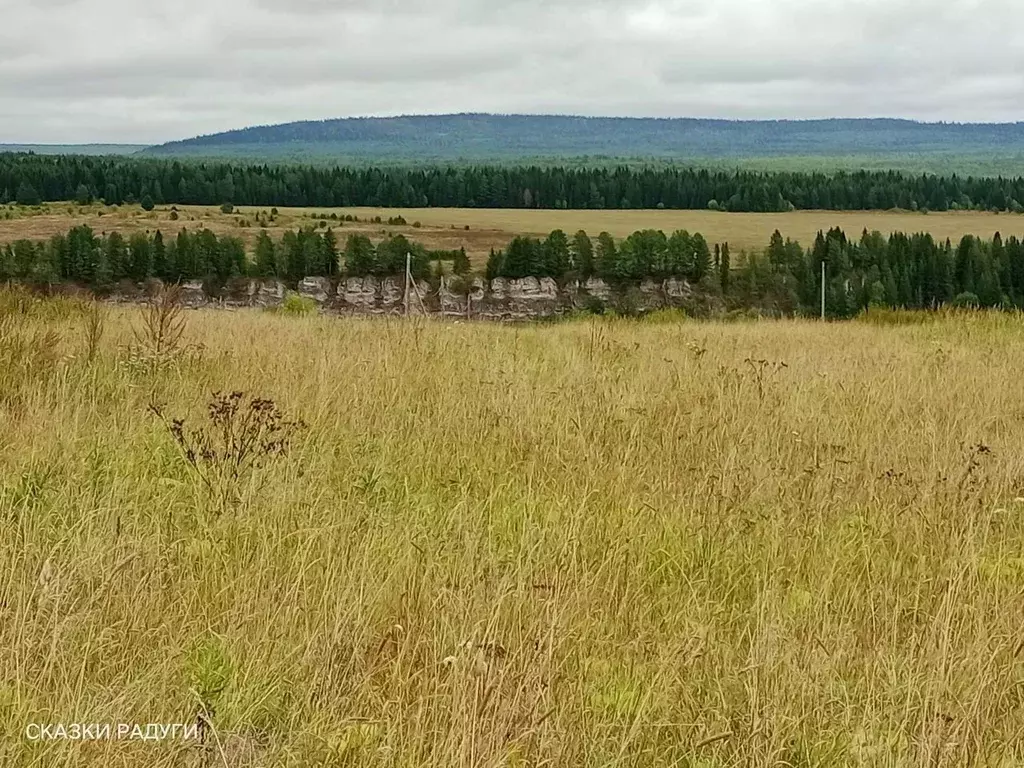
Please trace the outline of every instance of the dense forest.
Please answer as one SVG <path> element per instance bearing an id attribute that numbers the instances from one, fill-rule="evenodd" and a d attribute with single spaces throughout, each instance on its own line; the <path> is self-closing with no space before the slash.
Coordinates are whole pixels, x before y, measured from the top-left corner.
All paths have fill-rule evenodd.
<path id="1" fill-rule="evenodd" d="M 223 204 L 273 206 L 467 207 L 577 209 L 711 209 L 764 212 L 800 209 L 865 210 L 900 208 L 913 210 L 990 209 L 1024 212 L 1024 178 L 910 176 L 894 172 L 784 173 L 697 170 L 681 168 L 588 168 L 493 166 L 402 169 L 276 166 L 186 162 L 132 158 L 4 154 L 0 156 L 0 201 L 32 205 L 45 201 L 74 200 L 83 204 L 98 198 L 109 204 L 140 202 L 149 207 L 155 204 Z"/>
<path id="2" fill-rule="evenodd" d="M 871 306 L 926 309 L 951 304 L 987 307 L 1024 308 L 1024 243 L 1013 237 L 1004 242 L 998 233 L 988 242 L 968 235 L 957 244 L 936 241 L 929 235 L 863 233 L 854 240 L 838 229 L 820 233 L 808 249 L 776 232 L 762 253 L 742 253 L 734 260 L 727 243 L 710 245 L 700 233 L 641 230 L 618 242 L 605 232 L 593 238 L 582 230 L 571 237 L 558 229 L 544 239 L 517 236 L 506 249 L 490 253 L 486 277 L 551 277 L 561 281 L 600 278 L 620 286 L 648 279 L 683 278 L 736 307 L 767 307 L 790 315 L 818 311 L 821 267 L 825 263 L 827 312 L 834 317 L 847 317 Z M 18 241 L 0 249 L 0 280 L 17 280 L 41 285 L 68 282 L 106 289 L 125 279 L 137 283 L 156 277 L 164 281 L 203 280 L 214 294 L 235 277 L 279 278 L 293 285 L 303 278 L 401 274 L 411 253 L 413 275 L 422 279 L 441 269 L 447 274 L 469 275 L 471 264 L 463 251 L 432 252 L 400 235 L 375 245 L 364 235 L 351 235 L 341 248 L 332 229 L 288 232 L 278 242 L 262 231 L 251 255 L 239 239 L 202 230 L 165 239 L 161 232 L 138 232 L 126 238 L 118 233 L 98 235 L 85 225 L 42 242 Z"/>
<path id="3" fill-rule="evenodd" d="M 145 154 L 184 157 L 233 157 L 262 160 L 339 157 L 362 158 L 384 162 L 392 159 L 425 158 L 440 162 L 462 159 L 518 161 L 526 157 L 562 157 L 599 156 L 660 158 L 687 161 L 698 159 L 768 157 L 791 155 L 822 156 L 873 155 L 941 155 L 1003 152 L 1024 147 L 1024 124 L 974 124 L 928 123 L 889 119 L 842 119 L 795 121 L 755 121 L 673 118 L 621 118 L 538 115 L 459 114 L 372 118 L 348 118 L 251 127 L 166 144 L 145 150 Z"/>

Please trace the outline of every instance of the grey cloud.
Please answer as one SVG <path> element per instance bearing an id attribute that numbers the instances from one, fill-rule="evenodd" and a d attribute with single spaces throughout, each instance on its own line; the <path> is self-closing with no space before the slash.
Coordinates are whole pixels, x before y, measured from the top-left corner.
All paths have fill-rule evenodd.
<path id="1" fill-rule="evenodd" d="M 881 115 L 954 120 L 1018 120 L 1024 113 L 1024 37 L 1014 34 L 1017 4 L 1011 0 L 581 0 L 357 0 L 179 0 L 175 4 L 139 3 L 134 0 L 36 0 L 5 8 L 0 35 L 0 142 L 161 141 L 255 124 L 350 115 L 464 111 L 551 112 L 599 115 L 707 116 L 754 118 Z"/>

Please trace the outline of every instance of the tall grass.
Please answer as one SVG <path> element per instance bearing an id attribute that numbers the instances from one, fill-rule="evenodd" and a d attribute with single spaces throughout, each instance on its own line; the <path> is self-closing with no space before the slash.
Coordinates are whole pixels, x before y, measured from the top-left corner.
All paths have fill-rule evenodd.
<path id="1" fill-rule="evenodd" d="M 61 337 L 60 356 L 30 380 L 17 409 L 0 402 L 0 760 L 2 766 L 702 766 L 1016 765 L 1024 761 L 1024 377 L 1024 325 L 1014 318 L 955 316 L 922 325 L 588 321 L 540 327 L 283 317 L 262 312 L 190 312 L 184 342 L 203 351 L 158 369 L 123 364 L 140 310 L 110 309 L 95 354 L 82 341 L 89 314 L 17 316 L 19 338 Z M 201 425 L 212 393 L 238 391 L 273 400 L 286 417 L 306 422 L 286 453 L 253 469 L 230 512 L 211 506 L 207 489 L 151 407 Z M 208 743 L 27 742 L 27 723 L 196 722 L 208 722 Z"/>

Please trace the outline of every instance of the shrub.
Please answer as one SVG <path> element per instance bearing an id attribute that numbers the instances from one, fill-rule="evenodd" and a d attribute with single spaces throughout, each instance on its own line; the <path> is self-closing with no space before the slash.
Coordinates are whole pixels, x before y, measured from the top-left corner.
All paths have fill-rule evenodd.
<path id="1" fill-rule="evenodd" d="M 139 346 L 138 358 L 153 368 L 159 368 L 175 360 L 183 352 L 183 338 L 186 328 L 186 319 L 184 315 L 182 303 L 182 291 L 180 286 L 169 286 L 163 288 L 151 298 L 148 304 L 142 312 L 141 324 L 134 329 L 135 339 Z"/>
<path id="2" fill-rule="evenodd" d="M 952 302 L 952 306 L 955 308 L 978 308 L 980 305 L 980 299 L 975 293 L 969 292 L 964 292 L 957 295 Z"/>
<path id="3" fill-rule="evenodd" d="M 145 195 L 142 199 L 140 204 L 144 211 L 149 212 L 153 210 L 155 206 L 154 202 L 151 196 Z"/>
<path id="4" fill-rule="evenodd" d="M 75 196 L 75 202 L 80 205 L 90 205 L 94 197 L 88 187 L 84 184 L 79 184 Z"/>
<path id="5" fill-rule="evenodd" d="M 231 214 L 234 212 L 234 208 L 233 204 L 229 202 L 224 202 L 220 207 L 220 211 L 224 214 Z"/>
<path id="6" fill-rule="evenodd" d="M 585 310 L 590 313 L 596 315 L 604 315 L 607 310 L 607 306 L 605 301 L 599 297 L 591 295 L 587 297 L 584 303 Z"/>
<path id="7" fill-rule="evenodd" d="M 316 302 L 312 299 L 300 295 L 294 292 L 289 292 L 286 296 L 280 308 L 280 313 L 291 316 L 306 316 L 315 313 L 317 309 Z"/>
<path id="8" fill-rule="evenodd" d="M 286 455 L 295 432 L 306 427 L 302 421 L 288 421 L 272 400 L 246 396 L 242 391 L 229 394 L 215 393 L 207 408 L 208 424 L 189 431 L 183 419 L 165 420 L 161 406 L 151 405 L 149 410 L 163 420 L 186 462 L 196 473 L 207 491 L 215 512 L 220 513 L 240 505 L 244 489 L 261 490 L 250 483 L 256 471 L 272 460 Z"/>

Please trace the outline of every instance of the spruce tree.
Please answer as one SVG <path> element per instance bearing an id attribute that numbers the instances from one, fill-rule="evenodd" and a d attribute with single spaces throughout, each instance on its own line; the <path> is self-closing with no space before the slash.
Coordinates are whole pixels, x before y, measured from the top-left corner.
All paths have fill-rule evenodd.
<path id="1" fill-rule="evenodd" d="M 452 271 L 455 275 L 462 276 L 468 275 L 471 271 L 471 264 L 463 246 L 454 255 Z"/>
<path id="2" fill-rule="evenodd" d="M 581 280 L 587 281 L 594 273 L 594 249 L 592 241 L 584 230 L 579 230 L 574 237 L 571 250 L 571 267 L 578 275 Z"/>
<path id="3" fill-rule="evenodd" d="M 255 248 L 255 259 L 254 272 L 256 277 L 267 279 L 278 276 L 275 244 L 264 229 L 258 236 Z"/>
<path id="4" fill-rule="evenodd" d="M 347 241 L 345 251 L 346 275 L 361 277 L 377 273 L 376 253 L 372 242 L 364 235 L 350 235 Z"/>
<path id="5" fill-rule="evenodd" d="M 568 236 L 561 229 L 552 231 L 544 243 L 543 247 L 544 255 L 544 266 L 537 276 L 547 276 L 562 279 L 569 270 L 570 264 L 570 252 Z"/>
<path id="6" fill-rule="evenodd" d="M 127 266 L 125 270 L 129 278 L 136 282 L 142 282 L 152 275 L 152 265 L 153 259 L 151 242 L 149 236 L 141 232 L 136 232 L 129 238 Z"/>
<path id="7" fill-rule="evenodd" d="M 595 271 L 598 276 L 605 279 L 613 279 L 619 275 L 618 254 L 614 238 L 607 232 L 601 232 L 598 237 L 595 260 Z"/>
<path id="8" fill-rule="evenodd" d="M 332 277 L 336 276 L 339 272 L 339 259 L 340 259 L 337 239 L 332 229 L 328 228 L 323 236 L 322 256 L 326 263 L 326 275 Z"/>
<path id="9" fill-rule="evenodd" d="M 162 233 L 158 229 L 153 236 L 152 249 L 152 272 L 153 276 L 165 281 L 172 279 L 169 268 L 166 245 Z"/>
<path id="10" fill-rule="evenodd" d="M 493 280 L 498 277 L 503 276 L 504 268 L 505 251 L 500 249 L 496 250 L 492 248 L 490 251 L 485 270 L 485 276 L 488 281 Z"/>
<path id="11" fill-rule="evenodd" d="M 17 188 L 15 200 L 19 206 L 36 206 L 41 204 L 41 198 L 34 186 L 26 180 L 20 183 Z"/>
<path id="12" fill-rule="evenodd" d="M 694 265 L 693 276 L 695 281 L 698 282 L 703 279 L 710 273 L 711 257 L 710 249 L 706 240 L 701 234 L 698 233 L 692 236 L 692 243 L 694 255 Z"/>

